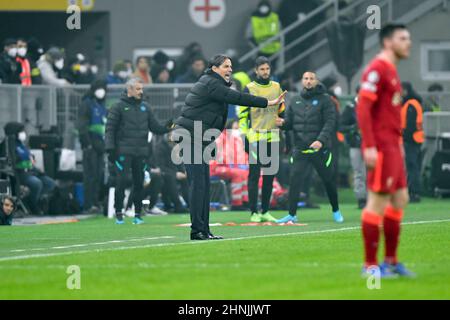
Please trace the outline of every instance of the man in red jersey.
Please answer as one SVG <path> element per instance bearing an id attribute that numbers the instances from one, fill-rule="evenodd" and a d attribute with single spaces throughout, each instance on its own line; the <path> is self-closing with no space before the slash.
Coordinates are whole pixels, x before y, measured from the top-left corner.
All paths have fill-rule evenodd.
<path id="1" fill-rule="evenodd" d="M 397 261 L 397 250 L 403 211 L 408 201 L 407 179 L 404 164 L 404 155 L 401 137 L 401 120 L 402 92 L 401 83 L 396 66 L 399 61 L 409 57 L 411 45 L 410 34 L 405 25 L 389 24 L 381 29 L 379 37 L 382 50 L 369 64 L 363 73 L 358 100 L 357 115 L 362 137 L 362 147 L 364 160 L 368 169 L 367 182 L 369 191 L 367 204 L 362 213 L 362 230 L 365 252 L 365 263 L 362 275 L 373 274 L 376 269 L 381 277 L 411 276 L 415 275 L 406 269 L 404 265 Z M 384 262 L 378 266 L 377 257 L 380 229 L 383 224 L 386 250 Z"/>

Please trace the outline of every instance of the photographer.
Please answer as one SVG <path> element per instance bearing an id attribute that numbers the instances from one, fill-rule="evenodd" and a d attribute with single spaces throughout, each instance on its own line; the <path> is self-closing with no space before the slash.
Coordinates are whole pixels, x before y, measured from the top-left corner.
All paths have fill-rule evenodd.
<path id="1" fill-rule="evenodd" d="M 16 208 L 16 204 L 12 196 L 7 195 L 3 195 L 1 198 L 1 203 L 2 205 L 0 209 L 0 225 L 12 225 L 13 215 L 14 212 Z"/>

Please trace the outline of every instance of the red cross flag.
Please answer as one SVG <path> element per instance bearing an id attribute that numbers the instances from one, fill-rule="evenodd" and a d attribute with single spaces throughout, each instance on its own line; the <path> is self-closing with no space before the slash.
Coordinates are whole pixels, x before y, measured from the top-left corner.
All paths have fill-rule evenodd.
<path id="1" fill-rule="evenodd" d="M 226 10 L 224 0 L 190 0 L 189 10 L 190 16 L 194 23 L 201 27 L 206 28 L 211 28 L 216 26 L 220 24 L 225 16 Z"/>

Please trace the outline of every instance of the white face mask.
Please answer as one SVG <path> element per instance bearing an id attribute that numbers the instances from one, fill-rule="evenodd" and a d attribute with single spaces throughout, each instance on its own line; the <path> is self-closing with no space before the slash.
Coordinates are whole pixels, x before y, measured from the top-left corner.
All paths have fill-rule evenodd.
<path id="1" fill-rule="evenodd" d="M 126 79 L 128 75 L 128 72 L 126 71 L 122 71 L 124 70 L 118 72 L 118 77 L 122 79 Z"/>
<path id="2" fill-rule="evenodd" d="M 18 56 L 23 57 L 25 57 L 27 53 L 27 48 L 23 47 L 19 48 L 18 47 L 17 52 Z"/>
<path id="3" fill-rule="evenodd" d="M 80 65 L 80 66 L 79 70 L 81 74 L 85 74 L 86 73 L 88 69 L 86 65 Z"/>
<path id="4" fill-rule="evenodd" d="M 105 97 L 106 93 L 105 89 L 101 88 L 99 89 L 97 89 L 94 94 L 97 99 L 101 100 Z"/>
<path id="5" fill-rule="evenodd" d="M 26 137 L 27 137 L 25 132 L 23 131 L 19 133 L 18 136 L 19 141 L 24 142 L 26 141 Z"/>
<path id="6" fill-rule="evenodd" d="M 98 67 L 96 65 L 92 65 L 91 67 L 91 71 L 93 74 L 97 74 L 98 72 Z"/>
<path id="7" fill-rule="evenodd" d="M 166 65 L 166 67 L 169 71 L 173 70 L 173 69 L 175 65 L 174 61 L 170 60 L 169 60 Z"/>
<path id="8" fill-rule="evenodd" d="M 57 60 L 54 64 L 56 68 L 60 70 L 63 69 L 64 65 L 64 59 L 61 59 Z"/>
<path id="9" fill-rule="evenodd" d="M 17 49 L 16 47 L 12 47 L 14 48 L 10 48 L 8 51 L 8 54 L 9 56 L 14 58 L 15 56 L 16 58 L 17 53 Z"/>
<path id="10" fill-rule="evenodd" d="M 333 90 L 335 95 L 337 96 L 341 96 L 343 92 L 342 88 L 339 86 L 338 86 L 333 89 L 335 90 Z"/>
<path id="11" fill-rule="evenodd" d="M 259 10 L 261 14 L 267 14 L 269 12 L 270 8 L 268 6 L 264 5 L 260 7 Z"/>

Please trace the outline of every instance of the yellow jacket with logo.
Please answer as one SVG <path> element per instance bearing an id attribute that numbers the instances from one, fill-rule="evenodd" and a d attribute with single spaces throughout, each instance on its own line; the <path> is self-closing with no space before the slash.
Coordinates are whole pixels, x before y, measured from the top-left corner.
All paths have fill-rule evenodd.
<path id="1" fill-rule="evenodd" d="M 278 142 L 280 138 L 279 130 L 275 122 L 276 118 L 284 116 L 285 105 L 283 104 L 277 106 L 269 106 L 266 108 L 261 108 L 239 107 L 239 124 L 241 133 L 246 135 L 249 143 L 265 140 L 269 142 Z M 250 82 L 243 91 L 254 95 L 266 98 L 269 100 L 275 99 L 283 92 L 278 82 L 273 81 L 269 81 L 268 84 L 262 84 L 255 81 Z"/>

